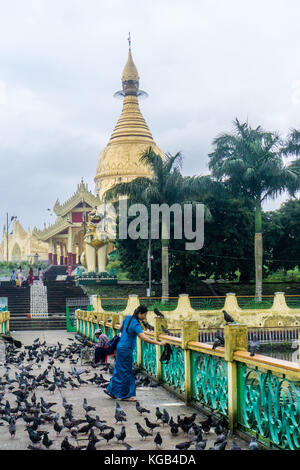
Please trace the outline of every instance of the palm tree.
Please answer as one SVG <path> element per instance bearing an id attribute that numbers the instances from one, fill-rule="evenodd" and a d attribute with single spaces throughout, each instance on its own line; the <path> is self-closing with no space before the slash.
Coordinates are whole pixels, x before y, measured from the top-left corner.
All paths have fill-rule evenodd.
<path id="1" fill-rule="evenodd" d="M 226 133 L 215 138 L 213 142 L 215 149 L 210 155 L 209 167 L 212 171 L 212 175 L 219 181 L 224 182 L 233 192 L 237 192 L 252 200 L 255 208 L 255 291 L 256 299 L 261 301 L 262 291 L 262 268 L 263 254 L 262 231 L 262 203 L 269 198 L 275 199 L 278 195 L 287 190 L 293 195 L 299 186 L 299 169 L 292 164 L 284 165 L 282 154 L 282 142 L 279 135 L 274 132 L 267 132 L 259 126 L 253 130 L 248 123 L 240 123 L 237 118 L 233 121 L 234 133 L 230 134 Z"/>
<path id="2" fill-rule="evenodd" d="M 141 157 L 141 162 L 149 166 L 152 174 L 152 178 L 143 177 L 139 177 L 128 183 L 122 183 L 118 184 L 108 191 L 105 196 L 106 200 L 116 200 L 118 196 L 125 195 L 134 200 L 144 204 L 149 207 L 152 204 L 166 204 L 170 207 L 174 204 L 180 204 L 188 201 L 189 198 L 200 196 L 201 191 L 208 187 L 211 181 L 209 177 L 183 177 L 181 173 L 183 159 L 180 151 L 174 155 L 166 154 L 163 160 L 160 155 L 154 153 L 150 146 Z M 162 222 L 161 232 L 160 237 L 161 241 L 162 271 L 162 298 L 165 299 L 169 297 L 169 235 L 167 226 Z"/>

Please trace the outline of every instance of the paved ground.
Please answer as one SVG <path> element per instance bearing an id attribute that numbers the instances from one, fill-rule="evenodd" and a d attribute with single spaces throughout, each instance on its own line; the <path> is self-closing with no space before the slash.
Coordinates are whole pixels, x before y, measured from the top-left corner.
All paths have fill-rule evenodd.
<path id="1" fill-rule="evenodd" d="M 101 420 L 106 420 L 108 425 L 113 425 L 116 433 L 120 432 L 121 424 L 115 424 L 114 418 L 116 402 L 105 395 L 102 389 L 91 383 L 87 385 L 81 385 L 79 389 L 72 390 L 69 384 L 62 391 L 56 390 L 53 394 L 46 389 L 39 387 L 35 392 L 39 402 L 41 395 L 46 402 L 54 402 L 58 403 L 51 409 L 63 416 L 65 411 L 62 405 L 62 395 L 66 398 L 67 402 L 73 404 L 75 418 L 84 418 L 85 414 L 82 406 L 84 397 L 86 397 L 89 405 L 94 406 L 96 410 L 89 413 L 93 417 L 99 415 Z M 160 431 L 163 441 L 162 450 L 174 450 L 176 444 L 190 440 L 180 429 L 178 436 L 172 436 L 169 426 L 161 426 L 153 431 L 153 437 L 147 437 L 145 441 L 142 441 L 134 423 L 138 422 L 146 429 L 144 417 L 140 416 L 136 409 L 135 403 L 122 402 L 120 404 L 127 414 L 126 431 L 127 436 L 125 441 L 136 449 L 152 450 L 156 449 L 154 438 L 156 431 Z M 161 411 L 164 407 L 176 422 L 178 414 L 182 417 L 192 414 L 196 410 L 186 406 L 178 399 L 161 387 L 153 388 L 143 387 L 145 388 L 137 388 L 137 398 L 142 405 L 150 410 L 150 414 L 145 414 L 151 422 L 156 422 L 155 409 L 158 405 Z M 23 418 L 16 421 L 16 436 L 12 439 L 9 434 L 8 423 L 2 421 L 0 416 L 0 421 L 4 424 L 0 428 L 0 450 L 9 450 L 26 449 L 30 442 Z M 75 334 L 62 331 L 27 331 L 25 332 L 16 332 L 12 334 L 15 339 L 20 339 L 24 345 L 31 345 L 34 339 L 39 338 L 41 342 L 46 341 L 47 345 L 54 345 L 59 341 L 65 347 L 70 344 L 69 338 L 74 338 Z M 48 437 L 55 442 L 50 449 L 59 450 L 64 437 L 68 436 L 69 442 L 76 446 L 76 442 L 65 428 L 57 438 L 52 424 L 40 425 L 39 430 L 49 431 Z M 117 443 L 115 438 L 107 445 L 103 439 L 95 445 L 97 449 L 116 450 L 124 450 L 123 446 Z M 85 380 L 97 374 L 103 373 L 104 377 L 111 378 L 109 373 L 101 372 L 99 367 L 95 369 L 85 366 L 90 371 L 80 376 Z M 15 396 L 5 386 L 6 394 L 2 401 L 4 405 L 7 398 L 12 407 L 16 405 Z M 34 364 L 32 374 L 37 375 L 43 372 L 49 363 L 47 358 L 40 368 Z M 207 448 L 212 447 L 216 436 L 212 429 L 209 434 L 205 435 L 205 439 L 208 439 Z M 57 361 L 56 365 L 66 372 L 66 377 L 71 368 L 67 360 L 63 364 Z M 249 445 L 236 436 L 233 440 L 243 449 L 247 449 Z M 10 365 L 9 377 L 15 379 L 15 371 L 20 372 L 14 365 Z M 197 412 L 196 424 L 206 417 Z M 232 438 L 228 437 L 227 449 L 230 450 L 232 445 Z M 4 366 L 0 364 L 0 377 L 3 377 L 5 370 Z M 83 440 L 78 443 L 83 446 L 87 441 Z M 52 380 L 52 372 L 49 372 L 49 379 Z M 75 367 L 80 368 L 80 360 Z M 100 432 L 96 430 L 96 437 Z M 81 435 L 80 439 L 87 437 Z M 193 444 L 191 450 L 195 449 Z M 46 449 L 42 444 L 41 448 Z M 28 400 L 30 401 L 31 393 Z"/>

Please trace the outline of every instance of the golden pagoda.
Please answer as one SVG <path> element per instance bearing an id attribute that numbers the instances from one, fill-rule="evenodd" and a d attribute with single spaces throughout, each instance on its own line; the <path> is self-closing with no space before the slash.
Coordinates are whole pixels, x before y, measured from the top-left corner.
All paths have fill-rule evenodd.
<path id="1" fill-rule="evenodd" d="M 123 97 L 123 107 L 121 115 L 117 123 L 106 147 L 100 154 L 97 167 L 95 179 L 95 193 L 102 201 L 107 190 L 121 182 L 129 182 L 138 177 L 151 177 L 151 172 L 149 168 L 140 162 L 140 158 L 147 148 L 151 147 L 154 152 L 164 158 L 164 153 L 156 144 L 154 140 L 147 124 L 140 110 L 138 98 L 148 94 L 139 89 L 139 75 L 132 57 L 130 38 L 129 39 L 129 48 L 128 59 L 123 71 L 122 78 L 122 89 L 113 96 Z"/>

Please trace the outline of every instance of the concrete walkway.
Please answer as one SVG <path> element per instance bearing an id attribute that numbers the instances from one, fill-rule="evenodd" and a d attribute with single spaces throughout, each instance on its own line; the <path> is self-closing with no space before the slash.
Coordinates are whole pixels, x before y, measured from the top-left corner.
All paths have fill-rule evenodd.
<path id="1" fill-rule="evenodd" d="M 69 384 L 61 392 L 56 389 L 54 394 L 40 387 L 35 390 L 38 402 L 42 395 L 46 402 L 56 402 L 52 409 L 63 417 L 64 411 L 62 404 L 62 395 L 66 398 L 67 402 L 73 405 L 74 414 L 75 418 L 84 418 L 83 397 L 87 398 L 88 404 L 97 408 L 88 414 L 94 417 L 99 414 L 101 420 L 107 420 L 106 424 L 115 427 L 115 433 L 120 433 L 121 424 L 115 424 L 115 412 L 116 402 L 105 395 L 102 388 L 90 383 L 86 385 L 81 385 L 79 389 L 72 390 Z M 155 450 L 154 438 L 158 430 L 163 438 L 162 450 L 174 450 L 176 444 L 188 441 L 189 437 L 180 430 L 177 436 L 172 436 L 169 426 L 165 425 L 155 429 L 152 437 L 147 437 L 145 441 L 142 441 L 134 423 L 138 422 L 147 430 L 144 418 L 137 412 L 135 403 L 119 402 L 127 414 L 126 431 L 126 442 L 136 449 Z M 190 415 L 196 410 L 187 406 L 162 387 L 152 388 L 137 388 L 137 399 L 141 405 L 150 410 L 150 414 L 145 414 L 151 422 L 156 422 L 155 409 L 158 406 L 162 412 L 164 407 L 173 418 L 177 422 L 177 415 L 185 416 Z M 53 331 L 28 331 L 11 333 L 13 337 L 22 341 L 23 345 L 31 345 L 35 338 L 39 338 L 41 342 L 46 341 L 47 345 L 56 345 L 58 340 L 64 347 L 71 344 L 68 338 L 74 338 L 75 334 L 59 330 Z M 9 450 L 26 449 L 30 442 L 23 418 L 16 421 L 16 437 L 11 439 L 8 429 L 8 423 L 0 419 L 0 433 L 0 450 Z M 50 450 L 60 450 L 61 443 L 64 437 L 68 436 L 69 442 L 76 446 L 76 442 L 65 428 L 57 438 L 52 424 L 40 425 L 39 430 L 49 431 L 48 438 L 55 441 Z M 108 445 L 101 439 L 96 445 L 96 449 L 115 450 L 125 450 L 124 446 L 117 444 L 115 437 Z M 111 378 L 110 374 L 100 371 L 101 367 L 95 368 L 84 366 L 90 371 L 81 375 L 84 380 L 93 377 L 95 373 L 103 373 L 105 378 Z M 68 378 L 71 369 L 68 359 L 63 363 L 56 361 L 55 365 L 65 372 Z M 2 401 L 4 405 L 7 398 L 12 407 L 16 405 L 15 396 L 5 387 L 6 394 Z M 40 368 L 34 364 L 32 374 L 37 375 L 43 372 L 48 364 L 48 355 Z M 206 448 L 212 447 L 217 435 L 213 430 L 203 438 L 208 440 Z M 234 441 L 243 449 L 248 449 L 248 444 L 238 437 L 234 437 Z M 15 379 L 15 371 L 20 372 L 15 365 L 10 365 L 9 377 Z M 197 412 L 196 423 L 207 418 L 202 413 Z M 232 443 L 232 438 L 228 437 L 227 451 L 231 449 Z M 5 372 L 5 367 L 0 365 L 0 378 Z M 88 440 L 81 440 L 79 444 L 84 445 Z M 49 380 L 52 380 L 52 372 L 49 372 Z M 79 361 L 75 368 L 82 367 Z M 94 427 L 97 438 L 99 431 Z M 81 435 L 80 440 L 87 436 Z M 194 444 L 190 449 L 194 451 Z M 41 444 L 42 449 L 46 448 Z M 30 401 L 31 393 L 28 400 Z"/>

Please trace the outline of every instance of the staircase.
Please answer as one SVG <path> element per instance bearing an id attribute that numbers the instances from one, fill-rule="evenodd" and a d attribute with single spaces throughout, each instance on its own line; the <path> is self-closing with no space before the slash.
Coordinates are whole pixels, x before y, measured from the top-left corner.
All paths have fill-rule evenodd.
<path id="1" fill-rule="evenodd" d="M 1 282 L 0 289 L 0 297 L 8 297 L 8 309 L 10 312 L 10 331 L 31 330 L 43 330 L 66 329 L 66 298 L 86 297 L 81 287 L 74 286 L 74 281 L 63 281 L 47 280 L 47 276 L 45 283 L 46 287 L 42 286 L 36 287 L 42 289 L 40 301 L 35 297 L 31 304 L 30 287 L 16 287 L 7 282 Z M 45 310 L 48 303 L 48 318 L 35 318 L 28 319 L 27 315 L 31 312 L 41 313 Z M 36 281 L 38 286 L 39 281 Z"/>
<path id="2" fill-rule="evenodd" d="M 45 281 L 55 281 L 57 276 L 66 275 L 67 275 L 67 270 L 68 266 L 66 265 L 51 265 L 47 270 L 45 273 Z M 79 265 L 72 265 L 72 270 L 73 270 Z"/>

